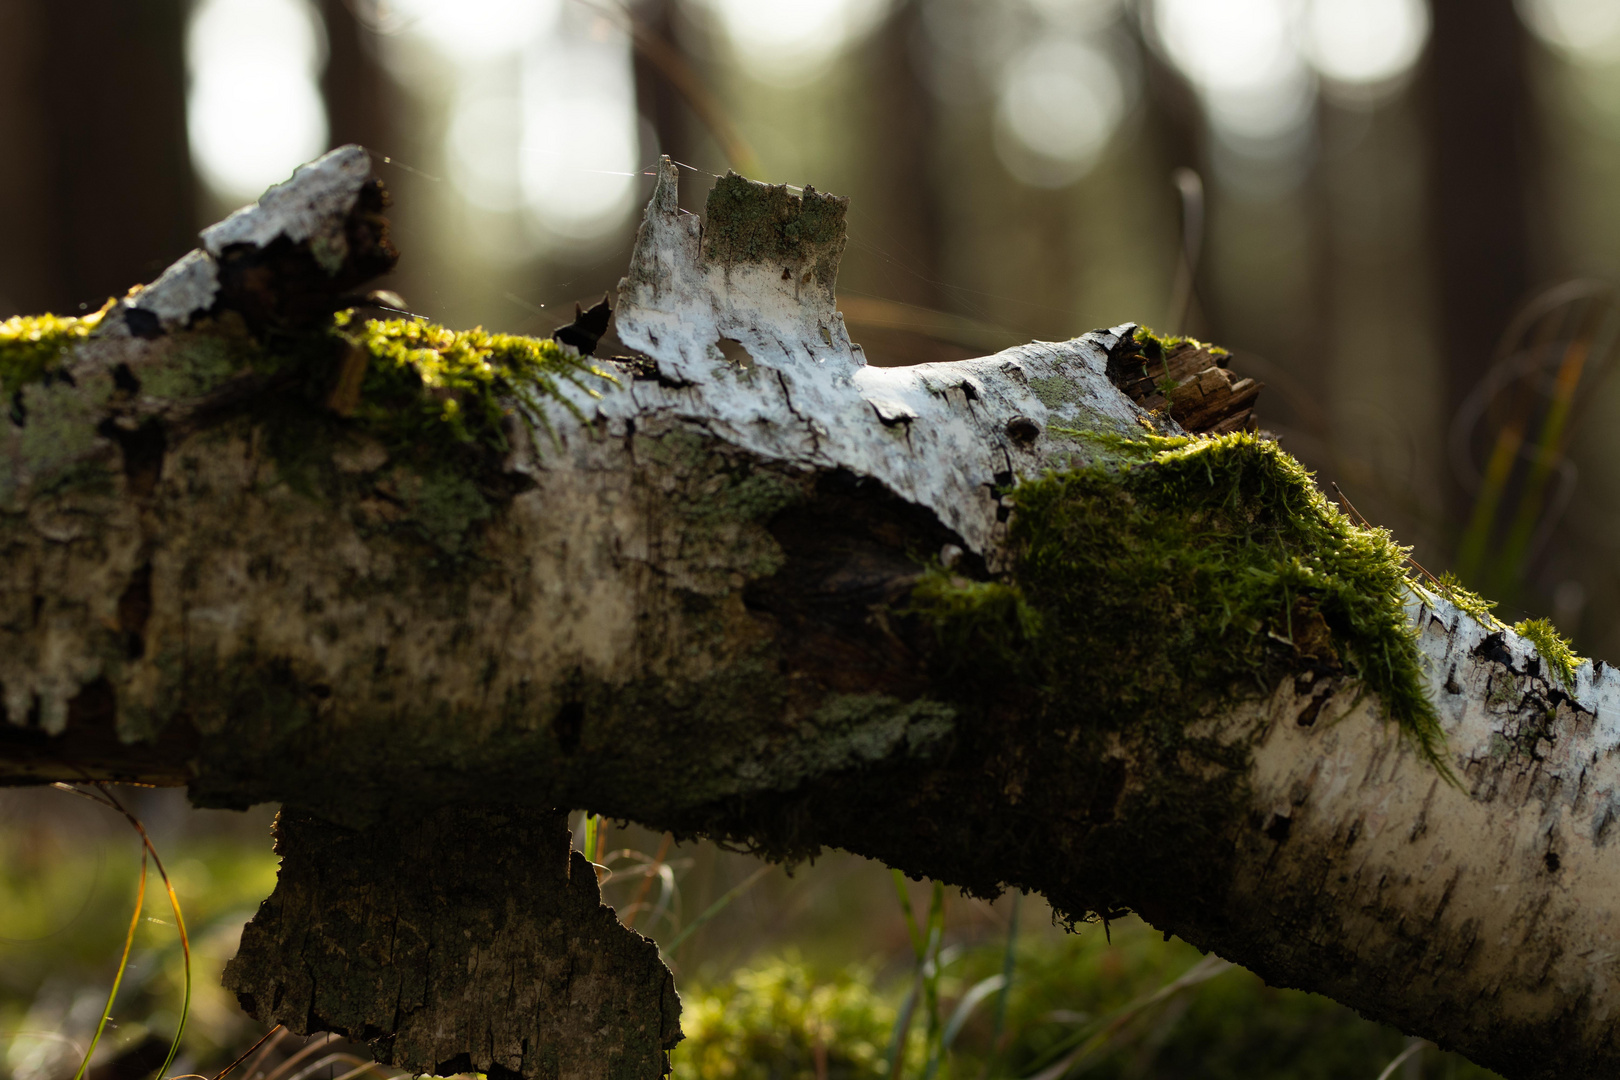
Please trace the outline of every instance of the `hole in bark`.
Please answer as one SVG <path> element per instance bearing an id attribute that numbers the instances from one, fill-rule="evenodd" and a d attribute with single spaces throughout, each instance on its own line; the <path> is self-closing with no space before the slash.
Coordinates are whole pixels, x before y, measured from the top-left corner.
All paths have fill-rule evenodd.
<path id="1" fill-rule="evenodd" d="M 127 485 L 130 495 L 147 496 L 153 492 L 161 476 L 163 459 L 166 452 L 166 437 L 160 422 L 151 419 L 133 431 L 125 431 L 107 422 L 98 429 L 101 434 L 115 440 L 121 448 Z"/>
<path id="2" fill-rule="evenodd" d="M 741 368 L 748 368 L 753 362 L 753 358 L 744 345 L 739 341 L 726 337 L 720 337 L 717 342 L 717 346 L 727 362 Z"/>
<path id="3" fill-rule="evenodd" d="M 919 577 L 913 550 L 942 550 L 947 544 L 962 549 L 961 538 L 945 529 L 931 513 L 886 493 L 841 470 L 822 474 L 806 502 L 785 507 L 767 525 L 786 557 L 775 574 L 746 584 L 743 599 L 749 612 L 769 620 L 783 657 L 790 657 L 806 683 L 849 693 L 886 693 L 908 698 L 927 691 L 922 658 L 932 652 L 936 638 L 928 626 L 898 611 Z M 964 552 L 957 557 L 955 570 L 973 578 L 985 573 L 982 561 L 976 554 Z"/>
<path id="4" fill-rule="evenodd" d="M 151 583 L 152 571 L 149 563 L 136 569 L 118 602 L 117 615 L 120 632 L 124 635 L 124 641 L 127 658 L 138 661 L 145 655 L 144 630 L 152 610 Z"/>
<path id="5" fill-rule="evenodd" d="M 130 307 L 125 309 L 125 322 L 131 334 L 137 338 L 151 339 L 161 336 L 163 332 L 160 318 L 154 313 L 140 308 Z"/>
<path id="6" fill-rule="evenodd" d="M 552 727 L 560 748 L 565 755 L 571 755 L 577 751 L 580 744 L 585 716 L 585 708 L 583 703 L 578 701 L 565 702 L 553 718 Z"/>
<path id="7" fill-rule="evenodd" d="M 1283 842 L 1288 838 L 1291 827 L 1291 818 L 1283 815 L 1273 813 L 1262 830 L 1270 839 L 1279 843 Z"/>
<path id="8" fill-rule="evenodd" d="M 1300 713 L 1297 719 L 1298 725 L 1302 727 L 1311 727 L 1315 722 L 1323 705 L 1327 699 L 1328 693 L 1320 696 L 1313 698 L 1309 705 Z"/>
<path id="9" fill-rule="evenodd" d="M 133 395 L 139 392 L 141 384 L 128 365 L 120 362 L 113 370 L 113 380 L 116 389 L 125 393 Z"/>
<path id="10" fill-rule="evenodd" d="M 111 684 L 102 676 L 84 685 L 68 703 L 67 712 L 67 721 L 70 728 L 94 727 L 111 729 L 116 727 L 117 703 L 116 694 Z"/>
<path id="11" fill-rule="evenodd" d="M 446 1077 L 461 1074 L 469 1074 L 475 1071 L 469 1054 L 464 1052 L 438 1064 L 434 1071 L 436 1075 Z"/>
<path id="12" fill-rule="evenodd" d="M 1015 416 L 1007 422 L 1005 429 L 1007 435 L 1013 442 L 1022 446 L 1032 445 L 1039 437 L 1041 433 L 1040 425 L 1031 418 L 1023 416 Z"/>
<path id="13" fill-rule="evenodd" d="M 1549 851 L 1544 857 L 1544 862 L 1548 871 L 1554 873 L 1560 869 L 1561 861 L 1557 854 Z"/>
<path id="14" fill-rule="evenodd" d="M 492 1063 L 489 1067 L 486 1074 L 487 1080 L 524 1080 L 522 1073 L 508 1069 L 497 1063 Z"/>

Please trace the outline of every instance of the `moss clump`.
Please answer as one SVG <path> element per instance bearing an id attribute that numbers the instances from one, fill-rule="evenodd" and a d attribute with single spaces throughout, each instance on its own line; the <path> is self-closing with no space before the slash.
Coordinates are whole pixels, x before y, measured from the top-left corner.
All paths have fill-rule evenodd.
<path id="1" fill-rule="evenodd" d="M 1585 659 L 1574 654 L 1571 640 L 1562 636 L 1550 619 L 1542 618 L 1524 620 L 1514 624 L 1512 630 L 1535 645 L 1539 655 L 1551 673 L 1555 674 L 1567 689 L 1573 689 L 1575 684 L 1575 670 Z"/>
<path id="2" fill-rule="evenodd" d="M 24 386 L 40 380 L 55 364 L 68 347 L 86 336 L 97 327 L 114 302 L 110 300 L 98 311 L 82 317 L 53 315 L 15 316 L 0 322 L 0 392 L 13 395 Z"/>
<path id="3" fill-rule="evenodd" d="M 1187 336 L 1159 334 L 1147 326 L 1138 326 L 1133 335 L 1132 339 L 1141 349 L 1142 354 L 1153 360 L 1163 360 L 1166 354 L 1183 345 L 1191 345 L 1196 348 L 1206 350 L 1213 357 L 1226 357 L 1230 355 L 1229 350 L 1209 344 Z"/>
<path id="4" fill-rule="evenodd" d="M 703 242 L 704 257 L 728 266 L 738 263 L 796 263 L 810 259 L 819 283 L 831 287 L 844 239 L 847 198 L 817 192 L 807 185 L 801 194 L 791 193 L 785 185 L 768 185 L 746 179 L 733 172 L 719 179 L 708 195 Z"/>
<path id="5" fill-rule="evenodd" d="M 353 417 L 391 446 L 419 446 L 425 441 L 477 444 L 502 453 L 509 447 L 502 423 L 515 402 L 525 423 L 546 425 L 544 401 L 559 401 L 577 417 L 580 411 L 560 392 L 565 382 L 595 394 L 586 379 L 614 380 L 612 375 L 553 341 L 474 330 L 454 331 L 434 324 L 409 320 L 368 320 L 357 329 L 346 312 L 336 316 L 336 332 L 370 357 Z"/>
<path id="6" fill-rule="evenodd" d="M 1453 572 L 1447 570 L 1436 580 L 1441 595 L 1459 609 L 1486 627 L 1497 630 L 1505 629 L 1505 624 L 1493 614 L 1497 604 L 1466 588 Z"/>
<path id="7" fill-rule="evenodd" d="M 1510 626 L 1514 632 L 1534 645 L 1550 672 L 1558 678 L 1568 690 L 1575 686 L 1575 669 L 1586 659 L 1573 653 L 1572 640 L 1561 635 L 1549 618 L 1525 619 Z M 1510 628 L 1493 613 L 1497 605 L 1465 587 L 1453 573 L 1448 571 L 1441 575 L 1437 583 L 1441 594 L 1455 606 L 1490 630 L 1500 631 Z"/>
<path id="8" fill-rule="evenodd" d="M 818 1077 L 850 1080 L 867 1076 L 875 1080 L 890 1075 L 885 1060 L 897 1010 L 876 991 L 870 972 L 850 968 L 829 980 L 816 980 L 803 963 L 789 957 L 752 970 L 738 971 L 725 983 L 689 995 L 683 1003 L 681 1022 L 687 1037 L 670 1054 L 674 1080 L 814 1080 Z M 921 1056 L 920 1024 L 913 1024 L 909 1044 L 913 1062 Z"/>
<path id="9" fill-rule="evenodd" d="M 1022 483 L 1010 492 L 1015 508 L 1008 535 L 1015 566 L 1009 582 L 968 582 L 936 571 L 916 592 L 914 602 L 960 652 L 976 641 L 1018 668 L 1020 682 L 1041 687 L 1051 713 L 1075 715 L 1092 728 L 1150 725 L 1166 746 L 1177 744 L 1187 721 L 1236 693 L 1265 694 L 1289 671 L 1354 668 L 1426 759 L 1444 771 L 1439 720 L 1424 691 L 1419 652 L 1403 608 L 1409 587 L 1405 552 L 1385 530 L 1357 527 L 1319 492 L 1305 468 L 1270 442 L 1247 432 L 1213 437 L 1097 438 L 1100 460 Z"/>

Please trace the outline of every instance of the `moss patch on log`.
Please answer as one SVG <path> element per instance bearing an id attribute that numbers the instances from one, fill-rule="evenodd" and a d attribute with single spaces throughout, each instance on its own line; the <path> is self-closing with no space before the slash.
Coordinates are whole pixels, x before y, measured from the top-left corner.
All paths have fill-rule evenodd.
<path id="1" fill-rule="evenodd" d="M 481 327 L 462 332 L 415 320 L 368 320 L 356 328 L 351 313 L 341 311 L 335 318 L 335 333 L 363 354 L 364 372 L 352 411 L 355 419 L 389 444 L 413 446 L 425 439 L 482 445 L 500 452 L 509 448 L 502 422 L 516 404 L 525 423 L 546 425 L 544 401 L 557 401 L 578 417 L 580 411 L 560 392 L 566 382 L 595 395 L 588 379 L 614 381 L 611 374 L 552 340 L 485 332 Z M 363 362 L 352 354 L 345 364 Z"/>
<path id="2" fill-rule="evenodd" d="M 1167 353 L 1184 344 L 1190 344 L 1198 348 L 1207 349 L 1213 357 L 1226 357 L 1230 355 L 1229 351 L 1218 346 L 1213 346 L 1188 336 L 1161 334 L 1145 326 L 1137 326 L 1132 338 L 1142 349 L 1142 353 L 1150 359 L 1162 361 Z"/>
<path id="3" fill-rule="evenodd" d="M 1091 727 L 1147 729 L 1166 746 L 1176 742 L 1187 723 L 1236 695 L 1264 695 L 1288 672 L 1350 669 L 1373 691 L 1425 759 L 1447 774 L 1438 718 L 1425 692 L 1418 648 L 1403 611 L 1408 591 L 1406 552 L 1385 530 L 1358 527 L 1323 496 L 1304 467 L 1274 444 L 1247 432 L 1214 437 L 1101 439 L 1098 460 L 1021 483 L 1009 493 L 1016 509 L 1009 528 L 1015 568 L 1007 581 L 973 582 L 938 570 L 915 591 L 912 605 L 935 622 L 951 653 L 997 656 L 1027 685 L 1039 686 L 1057 711 L 1083 714 Z"/>
<path id="4" fill-rule="evenodd" d="M 0 390 L 9 395 L 17 393 L 24 385 L 40 381 L 58 362 L 68 347 L 87 336 L 95 329 L 114 302 L 110 300 L 99 311 L 83 316 L 59 316 L 51 314 L 32 316 L 17 315 L 0 322 Z"/>
<path id="5" fill-rule="evenodd" d="M 1562 636 L 1549 618 L 1523 620 L 1513 625 L 1514 632 L 1534 644 L 1541 659 L 1551 673 L 1559 679 L 1567 689 L 1573 689 L 1575 684 L 1575 669 L 1585 660 L 1573 653 L 1571 640 Z"/>
<path id="6" fill-rule="evenodd" d="M 813 274 L 821 285 L 831 288 L 844 241 L 847 198 L 821 193 L 808 185 L 797 195 L 783 185 L 769 185 L 749 180 L 732 172 L 718 180 L 708 195 L 703 243 L 703 256 L 722 265 L 778 263 Z"/>

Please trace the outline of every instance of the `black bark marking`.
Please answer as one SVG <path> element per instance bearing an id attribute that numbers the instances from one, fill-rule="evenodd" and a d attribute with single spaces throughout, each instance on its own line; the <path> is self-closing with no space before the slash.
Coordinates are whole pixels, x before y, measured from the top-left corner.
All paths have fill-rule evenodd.
<path id="1" fill-rule="evenodd" d="M 152 569 L 149 563 L 141 566 L 133 574 L 118 602 L 117 611 L 119 630 L 123 634 L 126 655 L 129 660 L 141 660 L 145 654 L 144 632 L 153 608 L 151 588 Z"/>

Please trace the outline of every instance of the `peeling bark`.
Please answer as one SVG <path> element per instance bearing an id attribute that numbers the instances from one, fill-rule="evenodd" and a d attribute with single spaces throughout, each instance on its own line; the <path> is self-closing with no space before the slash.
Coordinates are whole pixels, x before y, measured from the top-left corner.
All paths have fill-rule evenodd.
<path id="1" fill-rule="evenodd" d="M 16 390 L 0 504 L 7 571 L 0 583 L 0 779 L 13 783 L 93 777 L 187 784 L 199 804 L 284 803 L 287 869 L 230 976 L 261 1018 L 344 1027 L 415 1069 L 460 1064 L 561 1076 L 590 1027 L 553 1020 L 540 990 L 498 999 L 480 978 L 417 980 L 422 956 L 502 964 L 542 987 L 562 946 L 540 926 L 565 908 L 607 935 L 577 872 L 563 888 L 556 858 L 531 865 L 450 839 L 498 814 L 512 836 L 550 828 L 552 807 L 578 806 L 680 832 L 733 839 L 786 859 L 836 845 L 980 892 L 1033 888 L 1073 918 L 1128 909 L 1279 984 L 1321 991 L 1514 1077 L 1605 1076 L 1616 1066 L 1613 895 L 1620 674 L 1588 662 L 1562 686 L 1529 643 L 1413 586 L 1408 609 L 1456 786 L 1420 757 L 1336 650 L 1320 618 L 1259 635 L 1269 681 L 1234 685 L 1166 742 L 1162 726 L 1085 723 L 941 637 L 912 601 L 930 564 L 987 587 L 1017 574 L 1010 489 L 1020 479 L 1103 459 L 1110 442 L 1180 429 L 1115 388 L 1114 376 L 1215 429 L 1246 424 L 1253 391 L 1196 349 L 1142 369 L 1130 324 L 957 363 L 868 368 L 833 303 L 843 200 L 726 180 L 712 193 L 706 222 L 678 210 L 673 166 L 664 167 L 617 301 L 617 336 L 641 355 L 605 363 L 606 379 L 513 410 L 504 451 L 450 445 L 431 467 L 327 403 L 355 404 L 343 354 L 278 368 L 350 291 L 391 259 L 363 153 L 351 147 L 318 162 L 117 307 L 44 378 Z M 622 1026 L 621 1075 L 654 1075 L 673 1014 L 653 968 L 630 965 L 636 1019 Z M 447 925 L 456 904 L 489 933 L 472 947 L 432 931 L 395 971 L 373 924 Z M 1137 674 L 1111 657 L 1073 655 L 1066 678 L 1106 701 Z M 448 858 L 487 885 L 471 899 L 399 868 Z M 359 876 L 333 894 L 308 875 L 339 865 Z M 640 946 L 606 935 L 591 955 L 629 957 Z M 524 960 L 505 954 L 506 938 L 543 944 Z M 398 791 L 411 790 L 425 817 L 402 818 Z M 334 958 L 367 956 L 364 980 Z"/>

